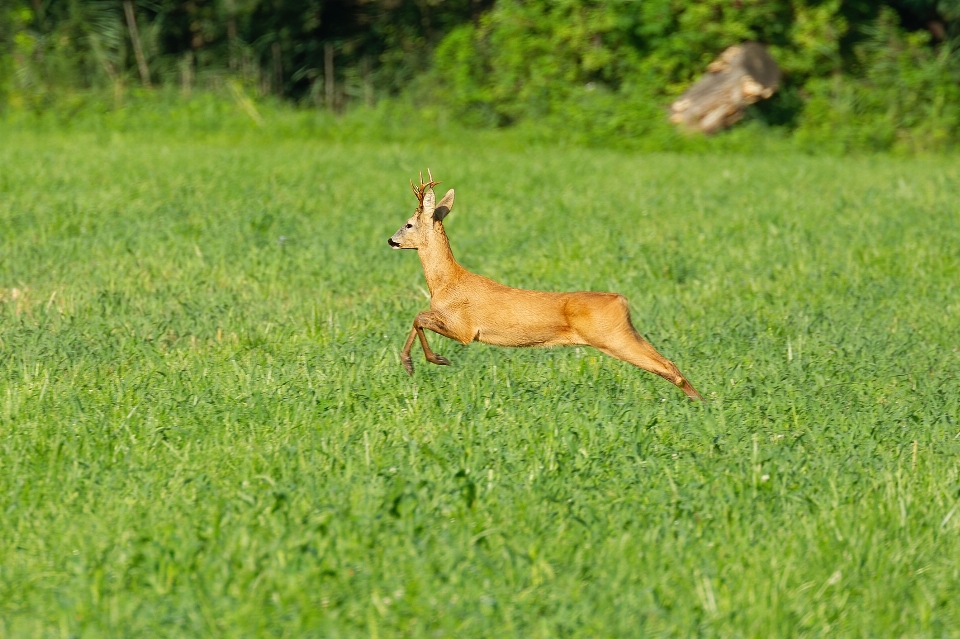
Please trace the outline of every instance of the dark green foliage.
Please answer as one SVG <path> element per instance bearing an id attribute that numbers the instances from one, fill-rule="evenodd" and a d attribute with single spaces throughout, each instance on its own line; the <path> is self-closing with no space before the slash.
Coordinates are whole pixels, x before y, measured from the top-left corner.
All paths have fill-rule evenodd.
<path id="1" fill-rule="evenodd" d="M 952 146 L 958 138 L 955 108 L 960 62 L 960 2 L 956 0 L 891 0 L 887 2 L 824 0 L 442 0 L 138 0 L 134 3 L 143 48 L 154 82 L 183 88 L 221 88 L 237 79 L 254 96 L 274 95 L 334 111 L 401 95 L 421 107 L 439 107 L 469 126 L 503 126 L 517 124 L 556 131 L 559 138 L 597 144 L 668 148 L 674 145 L 664 123 L 664 109 L 725 47 L 750 40 L 766 43 L 785 73 L 780 93 L 751 110 L 748 118 L 763 126 L 799 127 L 798 141 L 806 148 L 927 150 Z M 140 83 L 120 0 L 73 0 L 47 3 L 10 0 L 0 11 L 0 103 L 39 110 L 61 104 L 70 92 L 108 87 L 116 97 Z"/>
<path id="2" fill-rule="evenodd" d="M 200 86 L 218 86 L 226 75 L 241 78 L 259 91 L 321 103 L 323 89 L 324 51 L 327 44 L 334 46 L 336 91 L 333 107 L 399 92 L 415 76 L 428 68 L 431 47 L 452 27 L 476 17 L 490 4 L 485 0 L 443 0 L 436 2 L 377 0 L 135 0 L 141 40 L 149 65 L 158 78 L 176 86 L 188 72 Z M 0 56 L 14 59 L 22 73 L 32 76 L 18 86 L 30 100 L 45 89 L 90 87 L 106 83 L 137 83 L 138 79 L 120 0 L 76 0 L 32 3 L 25 0 L 12 0 L 0 9 Z"/>
<path id="3" fill-rule="evenodd" d="M 960 140 L 960 67 L 947 47 L 934 51 L 929 46 L 929 35 L 923 31 L 907 35 L 898 29 L 895 15 L 889 11 L 883 13 L 876 25 L 865 31 L 868 39 L 855 47 L 855 60 L 859 74 L 852 76 L 839 75 L 812 80 L 806 85 L 811 94 L 801 117 L 798 141 L 809 148 L 829 148 L 836 151 L 856 149 L 884 150 L 893 148 L 908 151 L 939 149 Z"/>
<path id="4" fill-rule="evenodd" d="M 766 43 L 786 74 L 782 90 L 772 101 L 752 110 L 752 117 L 769 125 L 802 123 L 804 145 L 813 147 L 817 129 L 841 136 L 831 146 L 839 150 L 891 148 L 897 140 L 910 140 L 910 149 L 942 147 L 959 139 L 954 112 L 960 65 L 950 46 L 933 47 L 928 32 L 904 33 L 893 10 L 857 11 L 836 1 L 819 3 L 722 0 L 687 2 L 591 2 L 584 0 L 525 2 L 502 0 L 479 23 L 456 29 L 437 47 L 435 72 L 445 90 L 442 94 L 463 121 L 500 124 L 526 120 L 547 120 L 551 126 L 594 141 L 638 140 L 663 128 L 663 110 L 725 47 L 749 40 Z M 825 87 L 840 85 L 857 94 L 853 108 L 827 96 Z M 877 112 L 888 115 L 878 131 Z"/>

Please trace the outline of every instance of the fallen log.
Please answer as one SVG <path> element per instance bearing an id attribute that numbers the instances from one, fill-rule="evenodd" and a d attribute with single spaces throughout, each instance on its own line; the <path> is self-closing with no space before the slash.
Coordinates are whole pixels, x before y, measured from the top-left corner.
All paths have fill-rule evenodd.
<path id="1" fill-rule="evenodd" d="M 732 125 L 743 117 L 745 107 L 762 99 L 769 98 L 779 87 L 780 69 L 762 44 L 749 42 L 729 47 L 707 67 L 707 73 L 677 99 L 671 106 L 670 122 L 709 134 Z"/>

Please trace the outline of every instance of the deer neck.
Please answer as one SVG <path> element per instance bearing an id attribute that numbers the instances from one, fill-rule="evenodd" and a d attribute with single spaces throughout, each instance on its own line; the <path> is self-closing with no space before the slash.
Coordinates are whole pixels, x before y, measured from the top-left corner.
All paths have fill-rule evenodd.
<path id="1" fill-rule="evenodd" d="M 431 234 L 427 243 L 419 248 L 418 252 L 431 297 L 438 291 L 455 284 L 459 277 L 459 273 L 462 269 L 453 256 L 448 239 L 441 224 L 438 231 Z"/>

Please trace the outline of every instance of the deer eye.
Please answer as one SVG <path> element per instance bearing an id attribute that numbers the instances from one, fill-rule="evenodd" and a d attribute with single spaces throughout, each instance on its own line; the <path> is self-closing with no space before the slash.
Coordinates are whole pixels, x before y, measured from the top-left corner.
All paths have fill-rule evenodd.
<path id="1" fill-rule="evenodd" d="M 411 229 L 409 228 L 413 228 L 413 225 L 409 223 L 407 225 L 406 223 L 406 228 Z"/>

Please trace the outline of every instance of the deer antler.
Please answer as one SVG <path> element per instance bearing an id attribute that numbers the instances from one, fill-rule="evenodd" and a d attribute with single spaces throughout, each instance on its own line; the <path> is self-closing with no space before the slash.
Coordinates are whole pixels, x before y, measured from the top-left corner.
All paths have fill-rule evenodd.
<path id="1" fill-rule="evenodd" d="M 422 173 L 421 171 L 419 176 L 420 186 L 415 185 L 411 179 L 410 184 L 414 194 L 417 198 L 419 203 L 418 210 L 423 207 L 423 202 L 427 189 L 431 188 L 441 183 L 433 180 L 430 169 L 428 167 L 428 182 L 424 183 Z"/>

